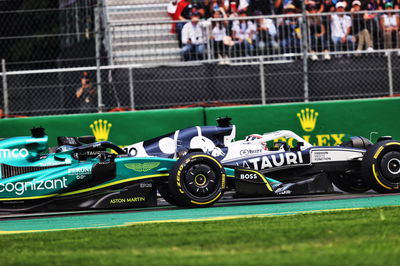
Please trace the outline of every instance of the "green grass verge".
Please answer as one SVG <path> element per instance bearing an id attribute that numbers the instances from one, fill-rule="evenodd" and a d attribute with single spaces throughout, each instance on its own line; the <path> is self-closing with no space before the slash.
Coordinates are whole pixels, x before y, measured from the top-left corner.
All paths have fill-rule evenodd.
<path id="1" fill-rule="evenodd" d="M 0 265 L 7 265 L 211 265 L 399 265 L 400 243 L 400 207 L 388 207 L 362 210 L 257 218 L 247 218 L 221 221 L 153 224 L 144 224 L 117 228 L 35 233 L 0 236 Z"/>

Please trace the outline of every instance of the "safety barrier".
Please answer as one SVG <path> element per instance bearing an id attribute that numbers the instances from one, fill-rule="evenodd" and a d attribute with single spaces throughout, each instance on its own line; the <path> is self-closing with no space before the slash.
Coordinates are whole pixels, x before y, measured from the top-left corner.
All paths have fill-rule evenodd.
<path id="1" fill-rule="evenodd" d="M 44 126 L 50 138 L 50 146 L 56 145 L 56 136 L 71 136 L 94 135 L 98 141 L 107 140 L 114 142 L 120 145 L 125 145 L 156 137 L 182 128 L 203 125 L 216 125 L 215 119 L 219 117 L 228 116 L 232 117 L 232 123 L 237 125 L 237 139 L 241 139 L 245 136 L 252 133 L 262 133 L 284 129 L 291 130 L 302 136 L 311 143 L 315 145 L 337 145 L 350 136 L 361 135 L 376 141 L 378 136 L 391 135 L 395 138 L 400 139 L 400 125 L 398 116 L 400 109 L 400 98 L 384 98 L 380 99 L 356 100 L 347 101 L 282 104 L 259 106 L 245 106 L 206 108 L 175 109 L 152 111 L 145 111 L 58 116 L 26 118 L 4 119 L 0 121 L 1 132 L 0 137 L 9 137 L 29 134 L 28 130 L 33 127 Z"/>
<path id="2" fill-rule="evenodd" d="M 295 132 L 314 145 L 337 145 L 346 139 L 351 136 L 363 136 L 369 138 L 373 141 L 376 141 L 378 136 L 391 135 L 395 138 L 400 139 L 400 125 L 398 116 L 400 109 L 400 98 L 383 98 L 381 99 L 338 101 L 305 103 L 282 104 L 262 106 L 209 108 L 205 110 L 207 119 L 206 124 L 213 124 L 216 117 L 225 116 L 233 117 L 238 129 L 237 137 L 242 138 L 249 134 L 256 133 L 260 134 L 283 129 Z"/>
<path id="3" fill-rule="evenodd" d="M 195 125 L 202 125 L 204 122 L 202 108 L 191 108 L 189 109 L 182 109 L 160 110 L 129 112 L 107 113 L 40 117 L 24 118 L 6 119 L 0 120 L 0 124 L 1 130 L 0 137 L 24 136 L 30 134 L 29 129 L 35 127 L 44 127 L 49 137 L 49 146 L 55 146 L 57 142 L 57 136 L 77 136 L 94 135 L 97 141 L 103 141 L 108 140 L 120 145 L 126 145 L 153 138 L 178 129 Z"/>

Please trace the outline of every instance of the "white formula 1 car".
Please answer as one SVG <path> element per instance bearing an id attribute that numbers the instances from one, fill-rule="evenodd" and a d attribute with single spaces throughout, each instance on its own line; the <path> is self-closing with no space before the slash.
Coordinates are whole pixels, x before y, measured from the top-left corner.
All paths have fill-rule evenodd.
<path id="1" fill-rule="evenodd" d="M 153 156 L 191 160 L 190 154 L 194 152 L 200 152 L 209 154 L 219 161 L 225 167 L 237 169 L 235 176 L 227 179 L 227 189 L 234 189 L 238 194 L 250 196 L 268 195 L 321 193 L 333 191 L 332 183 L 338 188 L 346 192 L 359 193 L 372 189 L 380 193 L 393 192 L 399 192 L 400 176 L 400 142 L 392 140 L 391 137 L 380 137 L 375 145 L 365 137 L 356 136 L 338 146 L 314 146 L 293 132 L 286 130 L 277 131 L 263 134 L 254 134 L 247 136 L 244 140 L 234 141 L 236 134 L 236 126 L 230 124 L 230 118 L 222 118 L 217 120 L 219 126 L 198 126 L 175 131 L 169 134 L 125 147 L 125 151 L 131 156 L 144 157 Z M 295 147 L 290 147 L 287 143 L 278 139 L 290 139 Z M 163 194 L 171 192 L 168 187 L 164 187 Z M 207 187 L 200 182 L 199 189 Z"/>

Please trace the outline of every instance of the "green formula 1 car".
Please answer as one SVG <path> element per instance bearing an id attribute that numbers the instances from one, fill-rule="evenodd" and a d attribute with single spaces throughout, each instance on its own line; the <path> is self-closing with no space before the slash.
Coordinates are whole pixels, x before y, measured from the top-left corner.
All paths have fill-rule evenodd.
<path id="1" fill-rule="evenodd" d="M 245 171 L 258 174 L 265 184 L 263 188 L 272 194 L 274 184 L 270 182 L 262 175 L 253 170 L 224 168 L 218 160 L 207 154 L 195 152 L 186 155 L 179 159 L 155 157 L 140 158 L 127 155 L 120 147 L 108 141 L 100 142 L 94 142 L 94 137 L 58 137 L 59 146 L 54 148 L 54 152 L 46 153 L 48 140 L 43 128 L 36 128 L 31 130 L 33 136 L 5 138 L 0 140 L 0 212 L 20 212 L 121 208 L 157 206 L 157 188 L 165 200 L 178 206 L 191 207 L 203 207 L 211 205 L 221 197 L 225 188 L 227 176 L 232 177 Z"/>

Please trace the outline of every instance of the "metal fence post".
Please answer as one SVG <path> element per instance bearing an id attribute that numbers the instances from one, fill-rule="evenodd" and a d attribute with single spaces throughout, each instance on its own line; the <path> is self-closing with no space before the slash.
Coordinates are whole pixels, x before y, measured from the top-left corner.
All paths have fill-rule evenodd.
<path id="1" fill-rule="evenodd" d="M 108 9 L 107 1 L 106 0 L 102 0 L 101 4 L 102 4 L 101 8 L 102 10 L 101 15 L 102 13 L 101 18 L 103 22 L 104 28 L 104 40 L 105 49 L 107 52 L 108 60 L 108 64 L 110 65 L 114 65 L 113 58 L 112 41 L 112 37 L 109 20 Z"/>
<path id="2" fill-rule="evenodd" d="M 6 118 L 9 113 L 8 91 L 7 84 L 7 79 L 6 66 L 5 59 L 3 59 L 1 60 L 2 70 L 2 76 L 3 94 L 3 101 L 4 115 L 6 115 Z"/>
<path id="3" fill-rule="evenodd" d="M 391 53 L 389 53 L 387 57 L 388 61 L 387 59 L 388 65 L 388 75 L 389 91 L 389 96 L 393 96 L 394 92 L 393 91 L 393 83 L 392 68 Z"/>
<path id="4" fill-rule="evenodd" d="M 100 64 L 101 66 L 100 58 L 101 40 L 101 36 L 100 29 L 101 31 L 100 22 L 100 6 L 99 6 L 95 8 L 95 42 L 96 62 L 96 81 L 97 85 L 98 111 L 100 114 L 102 111 L 103 106 L 102 101 L 102 96 L 101 79 L 101 75 Z"/>
<path id="5" fill-rule="evenodd" d="M 210 30 L 211 26 L 207 25 L 206 30 L 207 41 L 207 45 L 208 47 L 206 48 L 208 60 L 210 62 L 212 60 L 212 56 L 214 51 L 212 51 L 213 48 L 211 42 L 212 44 L 211 37 L 210 39 L 211 35 L 211 34 Z"/>
<path id="6" fill-rule="evenodd" d="M 302 39 L 303 59 L 303 68 L 304 88 L 304 102 L 308 102 L 309 100 L 309 94 L 308 73 L 308 48 L 307 27 L 307 19 L 306 12 L 305 1 L 302 1 L 302 21 L 301 26 L 302 34 Z"/>
<path id="7" fill-rule="evenodd" d="M 260 62 L 260 78 L 261 92 L 261 96 L 262 104 L 265 105 L 266 103 L 266 97 L 265 84 L 264 67 L 263 58 L 261 57 L 259 58 Z"/>
<path id="8" fill-rule="evenodd" d="M 127 69 L 129 70 L 129 79 L 130 95 L 130 106 L 131 110 L 134 110 L 135 106 L 134 101 L 134 90 L 133 79 L 132 68 Z"/>

